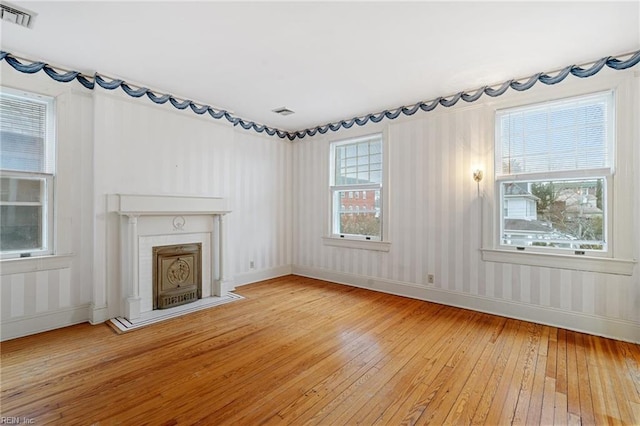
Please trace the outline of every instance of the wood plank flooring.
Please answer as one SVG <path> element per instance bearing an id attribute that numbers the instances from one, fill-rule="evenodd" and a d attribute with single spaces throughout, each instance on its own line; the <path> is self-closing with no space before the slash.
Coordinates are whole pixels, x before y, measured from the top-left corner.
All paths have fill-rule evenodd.
<path id="1" fill-rule="evenodd" d="M 120 335 L 105 324 L 94 326 L 84 324 L 1 343 L 1 416 L 33 419 L 33 424 L 168 425 L 179 424 L 232 425 L 319 424 L 323 425 L 476 424 L 640 424 L 640 346 L 559 329 L 295 276 L 290 276 L 241 287 L 236 291 L 247 299 L 199 312 Z"/>

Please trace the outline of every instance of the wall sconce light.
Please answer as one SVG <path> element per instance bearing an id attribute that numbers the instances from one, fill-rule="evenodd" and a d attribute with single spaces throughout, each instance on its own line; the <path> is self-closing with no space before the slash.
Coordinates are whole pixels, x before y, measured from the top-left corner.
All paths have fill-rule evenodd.
<path id="1" fill-rule="evenodd" d="M 473 178 L 475 182 L 479 183 L 483 178 L 483 172 L 481 169 L 477 169 L 473 171 Z"/>

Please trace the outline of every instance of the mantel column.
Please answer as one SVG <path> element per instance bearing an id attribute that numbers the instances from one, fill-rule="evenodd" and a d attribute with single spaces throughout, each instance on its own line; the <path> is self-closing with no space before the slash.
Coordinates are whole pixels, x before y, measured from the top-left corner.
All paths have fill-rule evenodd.
<path id="1" fill-rule="evenodd" d="M 126 258 L 121 260 L 127 267 L 123 269 L 123 281 L 125 290 L 128 295 L 125 304 L 125 317 L 130 320 L 140 316 L 139 276 L 139 255 L 138 232 L 137 226 L 138 220 L 138 216 L 134 215 L 128 215 L 127 237 L 125 243 L 127 248 L 122 252 Z"/>
<path id="2" fill-rule="evenodd" d="M 229 278 L 228 272 L 230 267 L 227 244 L 227 226 L 225 214 L 217 214 L 219 227 L 218 232 L 218 259 L 219 263 L 218 280 L 216 283 L 214 295 L 221 296 L 227 292 L 235 290 L 233 284 Z"/>

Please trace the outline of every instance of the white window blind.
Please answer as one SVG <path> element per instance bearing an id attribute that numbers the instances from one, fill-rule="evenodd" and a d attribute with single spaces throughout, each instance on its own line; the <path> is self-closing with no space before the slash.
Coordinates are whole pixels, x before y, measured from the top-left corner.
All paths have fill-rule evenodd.
<path id="1" fill-rule="evenodd" d="M 53 125 L 55 119 L 53 98 L 6 88 L 1 88 L 0 94 L 0 257 L 6 258 L 50 255 L 53 251 L 53 211 L 55 151 Z"/>
<path id="2" fill-rule="evenodd" d="M 612 149 L 613 133 L 612 117 L 613 97 L 611 91 L 565 100 L 514 108 L 497 112 L 496 129 L 499 140 L 496 144 L 496 175 L 508 175 L 594 169 L 611 168 L 613 155 Z"/>
<path id="3" fill-rule="evenodd" d="M 48 150 L 46 140 L 50 135 L 47 110 L 51 101 L 14 96 L 6 93 L 0 93 L 0 169 L 27 172 L 44 173 L 53 174 L 54 168 L 53 153 Z"/>

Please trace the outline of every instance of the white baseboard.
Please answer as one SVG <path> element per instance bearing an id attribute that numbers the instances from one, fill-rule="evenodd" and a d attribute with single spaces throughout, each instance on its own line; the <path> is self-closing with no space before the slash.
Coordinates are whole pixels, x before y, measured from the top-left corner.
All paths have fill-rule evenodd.
<path id="1" fill-rule="evenodd" d="M 90 304 L 38 314 L 26 317 L 3 321 L 0 325 L 0 341 L 3 341 L 51 330 L 85 322 L 90 321 Z"/>
<path id="2" fill-rule="evenodd" d="M 293 274 L 292 273 L 292 265 L 287 265 L 278 267 L 253 271 L 241 274 L 234 275 L 234 282 L 235 286 L 240 286 L 252 283 L 270 279 Z"/>
<path id="3" fill-rule="evenodd" d="M 105 322 L 109 319 L 109 315 L 108 308 L 106 305 L 98 307 L 91 303 L 90 310 L 91 316 L 89 322 L 94 325 Z"/>
<path id="4" fill-rule="evenodd" d="M 220 282 L 220 286 L 221 290 L 220 296 L 227 294 L 229 292 L 233 292 L 235 289 L 235 280 L 232 278 L 228 278 Z"/>
<path id="5" fill-rule="evenodd" d="M 438 303 L 541 324 L 634 343 L 640 343 L 640 324 L 628 321 L 575 312 L 565 311 L 559 309 L 497 299 L 481 296 L 466 294 L 408 283 L 337 272 L 325 269 L 308 267 L 292 266 L 292 273 L 298 275 L 406 297 Z"/>

